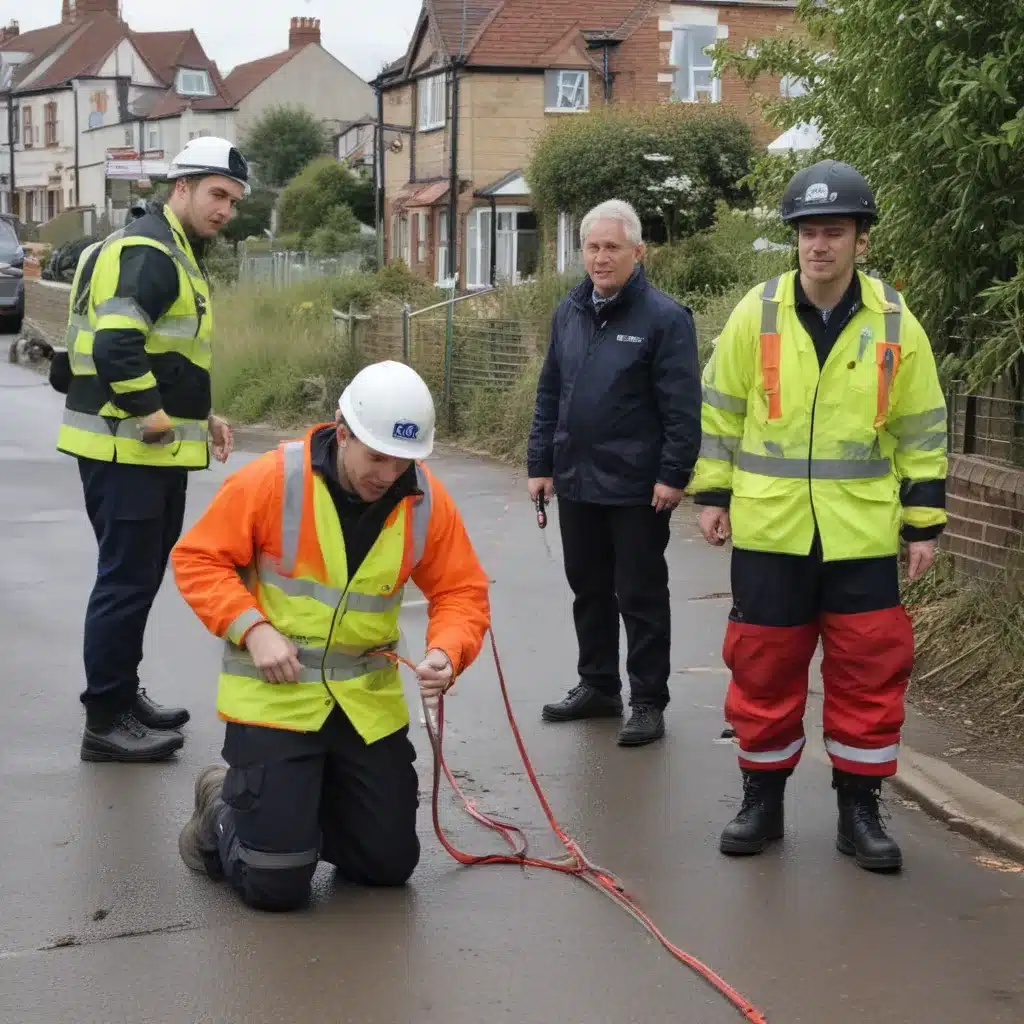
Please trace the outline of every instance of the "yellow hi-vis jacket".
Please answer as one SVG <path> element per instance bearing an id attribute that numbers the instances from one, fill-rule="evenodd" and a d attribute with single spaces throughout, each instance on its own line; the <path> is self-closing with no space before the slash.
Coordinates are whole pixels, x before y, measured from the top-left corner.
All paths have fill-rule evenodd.
<path id="1" fill-rule="evenodd" d="M 195 469 L 207 467 L 212 323 L 209 283 L 196 260 L 184 231 L 170 208 L 164 205 L 161 215 L 149 214 L 82 252 L 72 287 L 66 343 L 72 376 L 56 448 L 64 453 L 104 461 Z M 154 324 L 132 298 L 118 295 L 122 253 L 133 246 L 149 246 L 166 254 L 174 262 L 177 296 L 168 310 Z M 162 407 L 174 425 L 174 436 L 168 443 L 157 445 L 142 441 L 142 419 Z M 121 350 L 97 351 L 97 337 L 103 331 L 109 337 L 137 332 L 145 366 L 140 374 L 137 359 Z"/>
<path id="2" fill-rule="evenodd" d="M 902 523 L 912 528 L 940 527 L 946 523 L 944 483 L 947 471 L 945 402 L 928 337 L 895 289 L 858 271 L 863 300 L 820 369 L 814 344 L 797 316 L 794 295 L 795 271 L 752 289 L 734 310 L 703 373 L 702 447 L 688 493 L 729 492 L 733 544 L 738 548 L 795 555 L 809 554 L 817 527 L 825 561 L 896 555 Z"/>

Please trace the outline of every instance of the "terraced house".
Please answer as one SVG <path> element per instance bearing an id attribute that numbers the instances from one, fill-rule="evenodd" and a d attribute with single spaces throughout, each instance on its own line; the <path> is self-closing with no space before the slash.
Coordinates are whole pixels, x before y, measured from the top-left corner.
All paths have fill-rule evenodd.
<path id="1" fill-rule="evenodd" d="M 682 4 L 649 0 L 425 0 L 405 56 L 389 66 L 371 83 L 377 91 L 377 132 L 381 223 L 388 260 L 401 259 L 422 276 L 441 282 L 456 277 L 459 290 L 479 289 L 500 281 L 521 282 L 535 273 L 541 260 L 541 235 L 524 174 L 536 137 L 549 119 L 580 115 L 604 103 L 706 102 L 727 105 L 751 124 L 757 138 L 766 143 L 773 134 L 761 119 L 750 88 L 735 77 L 715 78 L 705 48 L 723 37 L 738 45 L 795 28 L 795 0 L 690 0 Z M 573 219 L 559 216 L 555 260 L 560 271 L 580 262 L 579 244 Z M 787 81 L 761 79 L 757 90 L 789 90 Z"/>

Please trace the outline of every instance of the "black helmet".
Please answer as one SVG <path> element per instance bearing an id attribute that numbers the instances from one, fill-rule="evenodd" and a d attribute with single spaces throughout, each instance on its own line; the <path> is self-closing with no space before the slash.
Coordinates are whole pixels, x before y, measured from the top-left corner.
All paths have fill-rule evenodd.
<path id="1" fill-rule="evenodd" d="M 848 163 L 831 160 L 824 160 L 800 171 L 790 180 L 784 194 L 781 209 L 782 220 L 788 223 L 812 216 L 851 216 L 870 223 L 877 219 L 878 213 L 874 196 L 868 183 L 861 173 Z"/>
<path id="2" fill-rule="evenodd" d="M 129 220 L 139 219 L 148 213 L 148 203 L 144 200 L 138 200 L 130 206 L 129 215 Z"/>

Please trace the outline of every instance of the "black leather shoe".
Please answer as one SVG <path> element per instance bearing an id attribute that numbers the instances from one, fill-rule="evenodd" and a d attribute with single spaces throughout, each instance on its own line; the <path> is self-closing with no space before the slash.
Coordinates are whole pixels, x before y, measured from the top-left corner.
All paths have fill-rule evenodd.
<path id="1" fill-rule="evenodd" d="M 184 708 L 165 708 L 153 702 L 148 696 L 145 689 L 140 687 L 137 692 L 132 709 L 134 716 L 144 725 L 151 729 L 160 730 L 176 729 L 187 723 L 190 719 L 190 713 Z"/>
<path id="2" fill-rule="evenodd" d="M 108 721 L 87 723 L 84 731 L 81 748 L 81 760 L 91 762 L 153 762 L 165 760 L 184 745 L 184 737 L 176 731 L 157 731 L 145 726 L 130 712 L 124 712 Z"/>
<path id="3" fill-rule="evenodd" d="M 762 771 L 743 770 L 743 800 L 739 813 L 724 829 L 720 838 L 720 852 L 729 855 L 750 855 L 762 853 L 770 841 L 782 840 L 784 833 L 784 792 L 787 778 L 791 773 L 790 769 Z"/>
<path id="4" fill-rule="evenodd" d="M 897 842 L 888 835 L 882 823 L 879 806 L 881 786 L 881 779 L 838 772 L 834 773 L 833 784 L 837 791 L 839 814 L 836 846 L 841 853 L 855 858 L 857 864 L 866 870 L 892 872 L 902 868 L 902 854 Z"/>
<path id="5" fill-rule="evenodd" d="M 630 747 L 646 745 L 663 737 L 665 730 L 663 712 L 659 709 L 651 706 L 641 705 L 635 705 L 632 711 L 631 717 L 618 733 L 618 745 Z"/>
<path id="6" fill-rule="evenodd" d="M 622 697 L 618 695 L 612 697 L 601 693 L 584 683 L 580 683 L 570 691 L 562 701 L 545 705 L 542 710 L 542 718 L 547 721 L 562 722 L 592 718 L 620 717 L 623 710 Z"/>

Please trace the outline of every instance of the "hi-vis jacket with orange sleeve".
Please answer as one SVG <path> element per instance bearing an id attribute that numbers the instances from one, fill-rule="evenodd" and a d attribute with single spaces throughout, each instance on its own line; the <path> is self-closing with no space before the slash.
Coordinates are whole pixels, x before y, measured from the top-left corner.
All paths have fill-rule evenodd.
<path id="1" fill-rule="evenodd" d="M 909 540 L 936 533 L 945 524 L 946 408 L 932 350 L 923 328 L 894 288 L 858 271 L 863 304 L 844 327 L 820 370 L 814 346 L 795 307 L 795 271 L 750 290 L 730 316 L 703 374 L 702 449 L 688 490 L 702 503 L 730 506 L 733 544 L 738 548 L 794 555 L 808 555 L 817 530 L 825 561 L 896 555 L 901 525 Z M 724 500 L 705 499 L 717 492 Z"/>
<path id="2" fill-rule="evenodd" d="M 351 579 L 340 520 L 328 487 L 311 465 L 311 441 L 319 428 L 256 459 L 229 477 L 197 523 L 181 539 L 170 556 L 178 589 L 206 627 L 225 641 L 216 705 L 222 719 L 298 731 L 319 731 L 337 702 L 367 744 L 391 734 L 408 723 L 409 715 L 396 665 L 382 654 L 398 649 L 399 615 L 405 584 L 411 578 L 428 600 L 427 649 L 440 648 L 450 657 L 457 676 L 476 659 L 490 623 L 489 581 L 476 556 L 459 513 L 445 487 L 420 463 L 415 464 L 416 492 L 398 501 Z M 302 672 L 296 684 L 266 683 L 244 647 L 248 631 L 266 620 L 298 646 Z"/>

